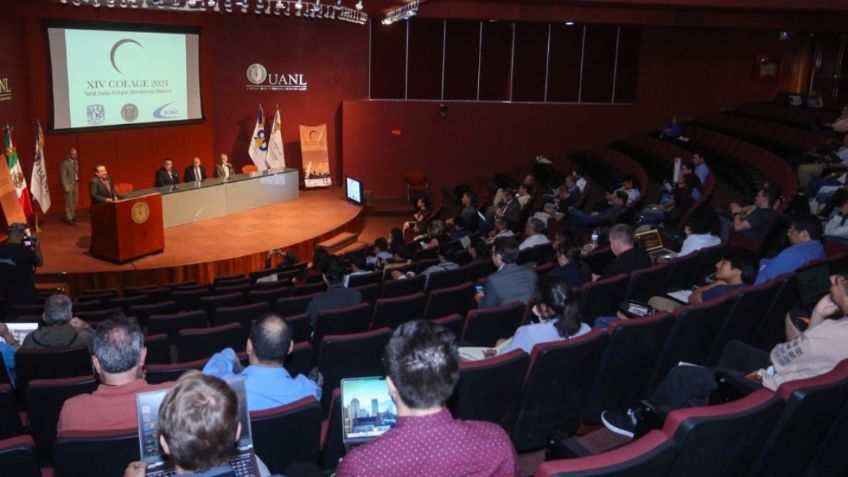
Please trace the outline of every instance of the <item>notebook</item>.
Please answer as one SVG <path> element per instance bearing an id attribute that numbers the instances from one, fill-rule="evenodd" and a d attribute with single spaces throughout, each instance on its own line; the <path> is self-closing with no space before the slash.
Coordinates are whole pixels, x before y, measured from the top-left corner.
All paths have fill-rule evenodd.
<path id="1" fill-rule="evenodd" d="M 168 390 L 160 390 L 136 394 L 139 441 L 141 460 L 147 464 L 146 477 L 168 477 L 176 474 L 174 466 L 161 449 L 159 439 L 159 408 Z M 256 467 L 249 415 L 247 410 L 246 393 L 243 378 L 235 378 L 227 381 L 237 395 L 239 403 L 239 420 L 241 424 L 241 434 L 237 443 L 237 455 L 229 461 L 237 477 L 258 477 L 259 473 Z"/>
<path id="2" fill-rule="evenodd" d="M 830 281 L 829 268 L 826 262 L 818 265 L 803 269 L 796 272 L 795 277 L 800 299 L 801 306 L 808 309 L 814 306 L 820 298 L 829 293 L 831 284 Z"/>
<path id="3" fill-rule="evenodd" d="M 653 257 L 667 255 L 674 253 L 673 251 L 663 247 L 662 239 L 658 230 L 656 229 L 646 231 L 635 234 L 635 236 L 639 241 L 647 252 Z"/>
<path id="4" fill-rule="evenodd" d="M 7 326 L 9 330 L 17 341 L 17 342 L 22 344 L 27 335 L 36 330 L 39 326 L 38 322 L 8 322 Z"/>
<path id="5" fill-rule="evenodd" d="M 341 391 L 343 442 L 346 446 L 362 444 L 370 441 L 381 435 L 393 427 L 397 420 L 397 410 L 389 394 L 385 378 L 381 377 L 341 379 Z"/>

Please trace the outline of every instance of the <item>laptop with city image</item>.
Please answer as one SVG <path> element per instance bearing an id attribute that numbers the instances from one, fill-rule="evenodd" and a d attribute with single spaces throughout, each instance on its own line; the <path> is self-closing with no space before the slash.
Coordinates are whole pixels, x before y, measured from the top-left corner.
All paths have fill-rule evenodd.
<path id="1" fill-rule="evenodd" d="M 159 440 L 159 409 L 168 389 L 139 393 L 136 396 L 139 441 L 141 460 L 147 464 L 146 477 L 162 477 L 175 475 L 175 466 L 161 448 Z M 238 398 L 238 412 L 241 425 L 241 432 L 237 445 L 237 453 L 230 461 L 230 466 L 234 469 L 236 477 L 255 477 L 260 476 L 255 461 L 250 421 L 248 412 L 245 386 L 243 378 L 235 378 L 227 381 L 229 385 L 235 392 Z"/>
<path id="2" fill-rule="evenodd" d="M 368 442 L 381 435 L 393 427 L 397 420 L 397 412 L 396 407 L 389 394 L 385 377 L 346 378 L 341 380 L 342 416 L 343 442 L 346 446 L 362 444 Z"/>
<path id="3" fill-rule="evenodd" d="M 38 329 L 39 323 L 37 322 L 8 322 L 7 327 L 18 343 L 23 343 L 27 335 L 34 331 Z"/>

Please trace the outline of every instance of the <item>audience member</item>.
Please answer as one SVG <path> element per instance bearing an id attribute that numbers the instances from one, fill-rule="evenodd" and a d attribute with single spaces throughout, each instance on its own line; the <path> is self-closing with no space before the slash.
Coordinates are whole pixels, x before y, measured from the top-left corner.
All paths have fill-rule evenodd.
<path id="1" fill-rule="evenodd" d="M 626 224 L 616 224 L 610 228 L 608 235 L 611 251 L 616 258 L 606 266 L 600 276 L 594 274 L 592 279 L 606 278 L 623 273 L 630 273 L 637 270 L 651 267 L 653 263 L 649 254 L 640 246 L 635 246 L 635 239 L 632 228 Z"/>
<path id="2" fill-rule="evenodd" d="M 765 227 L 774 213 L 771 205 L 777 200 L 777 195 L 772 187 L 763 187 L 757 192 L 753 206 L 743 207 L 735 202 L 730 202 L 730 211 L 732 214 L 732 221 L 730 224 L 730 229 L 737 232 L 742 232 L 753 237 L 762 238 L 766 231 Z"/>
<path id="3" fill-rule="evenodd" d="M 519 206 L 523 209 L 527 208 L 530 203 L 532 197 L 532 193 L 533 189 L 532 186 L 524 183 L 518 185 L 516 194 L 516 198 L 519 203 Z"/>
<path id="4" fill-rule="evenodd" d="M 519 246 L 519 250 L 527 249 L 536 246 L 551 243 L 545 233 L 545 224 L 540 218 L 532 217 L 528 219 L 525 228 L 525 238 Z"/>
<path id="5" fill-rule="evenodd" d="M 291 330 L 285 321 L 275 314 L 267 314 L 252 323 L 246 346 L 249 365 L 242 369 L 239 358 L 233 348 L 227 348 L 213 355 L 203 369 L 203 373 L 227 380 L 235 376 L 244 376 L 249 412 L 258 411 L 288 404 L 308 396 L 313 396 L 317 399 L 321 399 L 321 390 L 316 383 L 303 375 L 291 376 L 284 366 L 285 359 L 291 352 L 294 346 Z"/>
<path id="6" fill-rule="evenodd" d="M 783 383 L 817 376 L 828 372 L 848 356 L 848 301 L 845 277 L 836 275 L 831 277 L 831 285 L 829 294 L 820 299 L 809 318 L 809 323 L 804 331 L 800 331 L 789 313 L 785 318 L 786 342 L 778 344 L 768 353 L 738 341 L 731 342 L 725 349 L 716 367 L 683 364 L 673 367 L 648 400 L 665 412 L 679 408 L 704 405 L 711 392 L 717 387 L 717 371 L 747 382 L 752 389 L 761 386 L 774 391 Z M 643 430 L 642 415 L 637 408 L 621 411 L 609 410 L 602 412 L 602 420 L 607 429 L 632 438 L 638 427 Z"/>
<path id="7" fill-rule="evenodd" d="M 11 305 L 36 305 L 38 295 L 35 285 L 35 269 L 43 264 L 43 260 L 39 242 L 36 237 L 30 237 L 27 242 L 29 246 L 24 242 L 27 237 L 27 228 L 25 224 L 19 223 L 12 223 L 6 228 L 7 238 L 5 243 L 0 244 L 0 285 L 2 289 L 4 301 L 7 308 Z"/>
<path id="8" fill-rule="evenodd" d="M 686 211 L 696 203 L 695 194 L 699 187 L 698 178 L 693 174 L 681 174 L 669 200 L 664 201 L 664 203 L 656 204 L 649 206 L 642 210 L 639 220 L 639 224 L 644 225 L 655 225 L 661 222 L 666 226 L 670 228 L 676 227 L 679 223 Z"/>
<path id="9" fill-rule="evenodd" d="M 571 289 L 575 289 L 581 287 L 587 274 L 585 265 L 583 261 L 580 248 L 562 240 L 557 246 L 556 251 L 556 264 L 547 274 L 547 275 L 559 278 Z"/>
<path id="10" fill-rule="evenodd" d="M 703 155 L 703 152 L 697 151 L 693 153 L 691 160 L 694 167 L 694 173 L 699 180 L 701 188 L 706 185 L 707 180 L 710 172 Z"/>
<path id="11" fill-rule="evenodd" d="M 310 318 L 310 321 L 314 329 L 319 311 L 345 307 L 355 305 L 362 302 L 362 295 L 358 290 L 345 288 L 342 282 L 343 277 L 346 270 L 340 259 L 334 256 L 330 256 L 323 265 L 322 274 L 324 280 L 327 285 L 327 290 L 316 294 L 311 300 L 308 305 L 306 313 Z"/>
<path id="12" fill-rule="evenodd" d="M 372 270 L 368 267 L 366 254 L 362 251 L 358 251 L 350 254 L 350 258 L 351 272 L 344 275 L 343 282 L 344 287 L 349 287 L 350 276 L 362 275 L 372 273 Z"/>
<path id="13" fill-rule="evenodd" d="M 605 197 L 609 205 L 612 204 L 612 199 L 616 192 L 621 191 L 625 192 L 627 195 L 626 205 L 629 205 L 639 200 L 641 193 L 638 187 L 635 186 L 635 178 L 631 175 L 626 175 L 622 180 L 622 186 L 610 193 L 606 193 Z"/>
<path id="14" fill-rule="evenodd" d="M 830 172 L 837 171 L 841 172 L 845 171 L 848 166 L 848 134 L 843 138 L 841 146 L 828 144 L 824 146 L 821 152 L 824 157 L 814 163 L 799 165 L 797 170 L 798 180 L 802 188 L 807 188 L 810 182 L 813 178 L 817 178 L 826 172 Z"/>
<path id="15" fill-rule="evenodd" d="M 588 213 L 582 210 L 573 207 L 569 208 L 569 226 L 572 231 L 577 232 L 592 227 L 614 221 L 624 210 L 628 197 L 626 193 L 622 191 L 616 191 L 611 198 L 611 203 L 607 208 L 600 212 L 594 212 Z"/>
<path id="16" fill-rule="evenodd" d="M 170 157 L 166 157 L 163 162 L 163 166 L 158 169 L 156 173 L 156 187 L 174 186 L 180 183 L 179 173 L 173 167 L 173 162 Z"/>
<path id="17" fill-rule="evenodd" d="M 15 352 L 22 346 L 8 328 L 5 323 L 0 322 L 0 336 L 3 340 L 0 344 L 0 356 L 2 357 L 5 369 L 11 384 L 14 386 L 16 376 L 15 373 Z"/>
<path id="18" fill-rule="evenodd" d="M 584 175 L 583 171 L 579 168 L 575 168 L 571 174 L 575 181 L 575 183 L 579 190 L 581 194 L 585 192 L 586 187 L 588 184 L 588 182 Z"/>
<path id="19" fill-rule="evenodd" d="M 238 398 L 230 386 L 221 379 L 192 370 L 182 375 L 164 397 L 159 410 L 159 441 L 165 453 L 171 457 L 177 475 L 203 477 L 235 477 L 235 472 L 228 461 L 237 454 L 236 444 L 242 431 L 239 421 L 239 409 Z M 123 477 L 146 477 L 144 461 L 130 462 Z M 257 459 L 260 475 L 264 465 Z"/>
<path id="20" fill-rule="evenodd" d="M 825 227 L 824 234 L 826 237 L 839 239 L 842 240 L 848 240 L 848 224 L 846 224 L 846 218 L 848 218 L 848 199 L 846 199 L 838 210 L 833 215 L 827 223 Z"/>
<path id="21" fill-rule="evenodd" d="M 722 257 L 715 265 L 715 271 L 713 283 L 696 288 L 688 298 L 688 304 L 698 304 L 728 295 L 735 291 L 752 285 L 756 279 L 758 267 L 757 255 L 747 250 L 739 248 L 731 248 L 724 251 Z M 649 299 L 648 304 L 655 309 L 663 311 L 673 311 L 682 303 L 669 298 L 656 296 Z"/>
<path id="22" fill-rule="evenodd" d="M 535 300 L 536 304 L 532 307 L 532 315 L 538 322 L 520 326 L 516 331 L 513 337 L 507 340 L 499 340 L 496 353 L 484 353 L 488 356 L 500 355 L 508 353 L 516 349 L 520 349 L 530 355 L 535 344 L 574 338 L 581 336 L 591 331 L 590 327 L 582 321 L 578 306 L 568 290 L 568 285 L 554 276 L 548 275 L 540 280 Z"/>
<path id="23" fill-rule="evenodd" d="M 494 241 L 492 252 L 492 262 L 498 270 L 488 276 L 485 282 L 485 293 L 477 293 L 475 297 L 481 308 L 493 307 L 517 301 L 527 303 L 532 296 L 536 286 L 537 276 L 534 270 L 527 267 L 516 265 L 519 253 L 518 245 L 513 238 L 499 238 Z"/>
<path id="24" fill-rule="evenodd" d="M 825 257 L 824 249 L 821 243 L 822 227 L 821 221 L 816 217 L 810 214 L 804 214 L 792 220 L 787 235 L 790 246 L 779 253 L 776 257 L 769 259 L 764 258 L 760 262 L 760 269 L 754 284 L 759 284 L 774 278 L 782 274 L 795 271 L 808 263 Z"/>
<path id="25" fill-rule="evenodd" d="M 430 203 L 429 198 L 425 193 L 416 199 L 415 204 L 415 212 L 413 213 L 412 220 L 408 221 L 403 224 L 403 228 L 404 232 L 409 231 L 414 234 L 419 233 L 424 230 L 423 228 L 430 219 L 432 212 L 432 207 Z"/>
<path id="26" fill-rule="evenodd" d="M 509 188 L 504 188 L 503 202 L 499 203 L 497 207 L 498 212 L 496 215 L 507 220 L 508 225 L 510 229 L 515 229 L 520 223 L 521 206 L 516 198 L 513 189 Z"/>
<path id="27" fill-rule="evenodd" d="M 444 406 L 459 379 L 459 360 L 454 336 L 443 327 L 424 321 L 414 321 L 403 324 L 395 330 L 386 348 L 384 359 L 389 393 L 397 408 L 398 419 L 396 426 L 372 442 L 350 449 L 335 472 L 338 477 L 369 475 L 398 475 L 485 476 L 519 475 L 517 456 L 508 436 L 496 423 L 455 420 Z"/>
<path id="28" fill-rule="evenodd" d="M 390 230 L 390 238 L 388 251 L 392 254 L 394 260 L 399 261 L 405 261 L 410 259 L 412 255 L 405 242 L 403 232 L 400 228 L 395 227 Z"/>
<path id="29" fill-rule="evenodd" d="M 848 133 L 848 106 L 843 106 L 839 117 L 835 118 L 832 123 L 823 124 L 824 127 L 830 129 L 834 132 L 838 134 L 844 134 Z"/>
<path id="30" fill-rule="evenodd" d="M 705 248 L 716 246 L 722 243 L 718 235 L 720 234 L 721 226 L 720 220 L 717 214 L 714 210 L 707 207 L 702 207 L 693 213 L 689 222 L 684 228 L 686 236 L 676 257 L 682 257 Z"/>
<path id="31" fill-rule="evenodd" d="M 431 273 L 436 272 L 458 269 L 459 265 L 455 262 L 453 254 L 446 251 L 438 247 L 437 254 L 438 263 L 431 265 L 421 272 L 420 275 L 424 275 L 428 281 Z M 393 279 L 404 279 L 414 277 L 415 273 L 412 271 L 402 272 L 398 270 L 393 270 L 391 273 Z"/>
<path id="32" fill-rule="evenodd" d="M 168 388 L 171 383 L 151 385 L 146 382 L 143 376 L 143 369 L 146 353 L 142 331 L 135 320 L 117 315 L 99 324 L 94 340 L 92 363 L 101 383 L 93 393 L 77 395 L 65 401 L 60 414 L 57 427 L 59 433 L 67 431 L 109 431 L 137 428 L 136 393 Z"/>
<path id="33" fill-rule="evenodd" d="M 514 237 L 514 232 L 510 230 L 508 221 L 504 217 L 500 217 L 495 220 L 495 227 L 489 234 L 488 242 L 493 243 L 495 239 L 502 238 Z"/>
<path id="34" fill-rule="evenodd" d="M 663 138 L 677 138 L 683 135 L 685 126 L 679 116 L 673 116 L 670 123 L 662 127 L 659 137 Z"/>
<path id="35" fill-rule="evenodd" d="M 90 326 L 85 321 L 72 316 L 72 301 L 64 294 L 54 294 L 47 298 L 44 304 L 43 316 L 44 326 L 40 327 L 27 335 L 22 346 L 26 348 L 44 348 L 48 349 L 65 347 L 81 343 L 85 343 L 91 353 L 94 336 Z"/>
<path id="36" fill-rule="evenodd" d="M 466 222 L 463 217 L 459 216 L 453 220 L 454 230 L 448 234 L 450 240 L 456 240 L 466 236 L 470 235 L 470 231 L 466 227 Z"/>
<path id="37" fill-rule="evenodd" d="M 378 268 L 391 261 L 396 257 L 389 249 L 389 244 L 385 238 L 380 237 L 375 240 L 371 255 L 366 258 L 366 265 L 372 267 L 376 267 Z"/>

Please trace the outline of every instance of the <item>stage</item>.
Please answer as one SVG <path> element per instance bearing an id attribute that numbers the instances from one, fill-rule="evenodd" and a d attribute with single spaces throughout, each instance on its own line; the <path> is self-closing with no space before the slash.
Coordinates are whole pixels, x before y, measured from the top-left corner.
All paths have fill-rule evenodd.
<path id="1" fill-rule="evenodd" d="M 341 232 L 360 232 L 364 225 L 364 208 L 349 203 L 344 198 L 342 189 L 332 187 L 328 189 L 301 191 L 298 199 L 257 208 L 221 217 L 165 228 L 165 251 L 119 265 L 95 258 L 89 252 L 91 230 L 88 210 L 79 210 L 77 214 L 78 226 L 68 226 L 61 222 L 59 215 L 52 215 L 42 222 L 39 237 L 45 265 L 39 269 L 38 274 L 49 275 L 64 274 L 72 295 L 82 289 L 99 288 L 118 288 L 194 280 L 200 283 L 208 283 L 218 276 L 242 274 L 263 269 L 268 250 L 275 248 L 294 251 L 301 260 L 310 259 L 314 245 Z M 61 201 L 53 206 L 61 208 Z"/>

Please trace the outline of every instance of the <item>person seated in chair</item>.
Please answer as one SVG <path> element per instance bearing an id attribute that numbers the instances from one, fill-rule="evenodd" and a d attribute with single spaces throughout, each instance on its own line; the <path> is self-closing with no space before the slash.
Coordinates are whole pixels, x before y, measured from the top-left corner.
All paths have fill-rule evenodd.
<path id="1" fill-rule="evenodd" d="M 525 227 L 525 237 L 519 246 L 519 251 L 531 248 L 536 246 L 551 243 L 545 233 L 545 224 L 540 218 L 532 217 L 527 220 Z"/>
<path id="2" fill-rule="evenodd" d="M 346 269 L 339 258 L 335 256 L 331 256 L 323 263 L 322 270 L 322 275 L 324 280 L 327 285 L 327 291 L 315 294 L 308 305 L 306 313 L 310 318 L 313 330 L 316 324 L 319 311 L 340 308 L 360 304 L 362 301 L 362 296 L 359 290 L 345 288 L 342 282 Z"/>
<path id="3" fill-rule="evenodd" d="M 185 182 L 200 182 L 206 179 L 207 177 L 205 166 L 203 166 L 199 157 L 194 157 L 192 160 L 192 165 L 186 168 L 184 174 L 184 178 Z"/>
<path id="4" fill-rule="evenodd" d="M 249 365 L 243 369 L 236 353 L 232 348 L 227 348 L 213 355 L 203 368 L 203 373 L 227 380 L 235 376 L 244 376 L 249 412 L 258 411 L 288 404 L 308 396 L 313 396 L 317 399 L 321 399 L 321 388 L 312 380 L 302 375 L 297 375 L 294 379 L 284 367 L 285 358 L 292 352 L 294 345 L 290 328 L 282 318 L 274 314 L 267 314 L 252 323 L 246 346 Z"/>
<path id="5" fill-rule="evenodd" d="M 740 232 L 753 237 L 762 239 L 766 232 L 765 227 L 774 213 L 772 205 L 777 199 L 777 193 L 773 187 L 763 187 L 757 193 L 755 197 L 754 204 L 744 207 L 735 202 L 731 202 L 729 208 L 732 215 L 732 220 L 729 224 L 729 229 L 736 232 Z"/>
<path id="6" fill-rule="evenodd" d="M 532 296 L 536 286 L 537 274 L 533 269 L 515 264 L 519 254 L 518 245 L 513 238 L 499 238 L 494 241 L 492 256 L 492 261 L 497 271 L 488 276 L 485 283 L 485 289 L 483 293 L 478 292 L 475 296 L 480 308 L 492 307 L 502 305 L 516 301 L 527 303 Z"/>
<path id="7" fill-rule="evenodd" d="M 459 380 L 459 359 L 455 337 L 447 329 L 428 321 L 412 321 L 402 325 L 393 332 L 384 354 L 387 387 L 392 400 L 396 404 L 398 420 L 395 426 L 373 441 L 350 449 L 337 468 L 336 476 L 341 477 L 368 475 L 428 475 L 473 477 L 519 475 L 517 456 L 508 436 L 500 426 L 490 422 L 456 420 L 445 406 Z"/>
<path id="8" fill-rule="evenodd" d="M 166 157 L 163 162 L 163 166 L 158 169 L 156 173 L 156 187 L 174 186 L 180 183 L 179 172 L 173 168 L 173 162 L 170 157 Z"/>
<path id="9" fill-rule="evenodd" d="M 229 162 L 227 154 L 220 154 L 219 161 L 215 166 L 215 176 L 221 178 L 228 179 L 236 174 L 235 170 L 231 163 Z"/>
<path id="10" fill-rule="evenodd" d="M 810 378 L 829 372 L 841 361 L 848 358 L 848 287 L 844 276 L 834 275 L 831 279 L 830 292 L 819 300 L 809 317 L 793 318 L 790 312 L 785 319 L 786 342 L 777 344 L 768 353 L 738 341 L 730 342 L 723 352 L 716 366 L 678 365 L 672 368 L 648 400 L 663 413 L 674 409 L 705 405 L 710 395 L 718 386 L 717 372 L 726 375 L 752 390 L 761 386 L 773 391 L 786 382 Z M 605 410 L 601 416 L 603 424 L 612 432 L 632 438 L 637 431 L 647 431 L 642 408 L 632 408 L 624 410 Z M 799 329 L 799 322 L 807 326 L 804 330 Z"/>
<path id="11" fill-rule="evenodd" d="M 825 258 L 824 248 L 821 242 L 822 226 L 820 219 L 810 214 L 805 214 L 793 219 L 787 233 L 790 246 L 780 252 L 776 257 L 769 259 L 765 258 L 760 261 L 760 269 L 754 284 L 760 284 L 785 273 L 793 272 L 810 262 Z"/>
<path id="12" fill-rule="evenodd" d="M 569 207 L 569 227 L 573 232 L 577 232 L 606 223 L 613 221 L 624 211 L 628 196 L 624 191 L 618 190 L 610 197 L 610 205 L 600 212 L 593 212 L 589 213 L 573 207 Z"/>
<path id="13" fill-rule="evenodd" d="M 237 395 L 229 385 L 221 379 L 192 370 L 182 375 L 164 397 L 159 410 L 159 444 L 174 463 L 176 474 L 188 477 L 236 477 L 236 472 L 229 462 L 237 453 L 236 445 L 243 430 L 239 421 L 239 405 Z M 123 477 L 145 477 L 147 464 L 142 461 L 135 461 L 128 464 Z M 267 468 L 257 457 L 256 462 L 260 475 L 267 475 Z"/>
<path id="14" fill-rule="evenodd" d="M 716 246 L 721 244 L 721 240 L 719 236 L 721 228 L 721 223 L 717 213 L 711 208 L 701 207 L 692 214 L 688 224 L 684 228 L 684 232 L 686 236 L 681 245 L 680 251 L 673 256 L 678 257 L 683 257 L 705 248 Z"/>
<path id="15" fill-rule="evenodd" d="M 646 268 L 650 268 L 653 264 L 651 257 L 641 246 L 636 245 L 633 230 L 628 224 L 616 224 L 610 228 L 608 235 L 611 251 L 616 258 L 605 267 L 600 275 L 593 274 L 593 280 L 604 278 L 608 278 L 623 273 L 630 273 L 634 271 Z"/>
<path id="16" fill-rule="evenodd" d="M 144 346 L 144 337 L 139 326 L 134 320 L 119 314 L 99 324 L 94 340 L 94 352 L 91 361 L 101 383 L 92 394 L 80 394 L 65 401 L 58 419 L 57 431 L 108 431 L 137 428 L 136 393 L 168 388 L 171 383 L 148 384 L 144 378 L 143 368 L 147 350 Z"/>
<path id="17" fill-rule="evenodd" d="M 44 302 L 43 320 L 45 325 L 27 335 L 22 345 L 23 348 L 44 348 L 48 349 L 65 347 L 83 343 L 92 351 L 94 337 L 94 333 L 88 323 L 72 315 L 72 302 L 68 296 L 61 294 L 53 294 Z"/>

